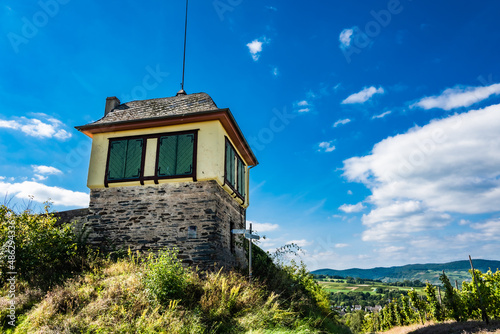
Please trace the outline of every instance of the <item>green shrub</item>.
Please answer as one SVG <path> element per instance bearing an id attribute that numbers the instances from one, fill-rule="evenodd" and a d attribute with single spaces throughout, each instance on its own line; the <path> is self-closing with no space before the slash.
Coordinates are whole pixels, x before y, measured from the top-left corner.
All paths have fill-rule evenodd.
<path id="1" fill-rule="evenodd" d="M 60 282 L 66 277 L 76 271 L 81 270 L 82 264 L 81 257 L 83 253 L 78 248 L 73 226 L 68 224 L 56 226 L 57 219 L 49 212 L 50 206 L 46 205 L 43 213 L 34 213 L 28 209 L 20 213 L 16 212 L 4 205 L 0 205 L 0 244 L 2 248 L 0 258 L 0 284 L 4 284 L 8 277 L 6 272 L 17 271 L 17 280 L 24 280 L 32 285 L 46 289 Z"/>
<path id="2" fill-rule="evenodd" d="M 155 258 L 145 264 L 144 284 L 150 297 L 152 297 L 153 301 L 162 306 L 168 306 L 170 300 L 175 299 L 182 299 L 184 291 L 188 285 L 189 274 L 183 267 L 181 263 L 177 258 L 178 250 L 174 248 L 170 250 L 168 249 L 160 251 Z"/>

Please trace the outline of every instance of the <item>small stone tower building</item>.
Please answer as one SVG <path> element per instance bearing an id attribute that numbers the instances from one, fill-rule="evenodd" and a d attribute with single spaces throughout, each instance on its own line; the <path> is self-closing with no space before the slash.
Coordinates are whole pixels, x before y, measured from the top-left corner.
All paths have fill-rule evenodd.
<path id="1" fill-rule="evenodd" d="M 157 249 L 176 246 L 183 262 L 204 267 L 245 265 L 242 243 L 230 230 L 245 228 L 248 199 L 249 167 L 258 165 L 258 161 L 249 146 L 229 109 L 219 109 L 208 94 L 200 93 L 186 95 L 182 93 L 172 97 L 122 103 L 115 97 L 106 98 L 105 116 L 98 121 L 75 128 L 92 138 L 92 147 L 87 185 L 90 189 L 90 206 L 86 220 L 90 230 L 90 242 L 96 245 L 104 245 L 135 250 Z"/>

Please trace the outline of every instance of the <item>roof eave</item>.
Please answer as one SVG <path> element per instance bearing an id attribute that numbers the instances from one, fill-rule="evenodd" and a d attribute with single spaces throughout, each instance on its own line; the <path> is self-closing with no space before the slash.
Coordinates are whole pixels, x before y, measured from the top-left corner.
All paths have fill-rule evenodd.
<path id="1" fill-rule="evenodd" d="M 149 118 L 137 120 L 130 120 L 115 122 L 97 124 L 93 123 L 81 126 L 77 126 L 74 128 L 92 138 L 94 133 L 102 133 L 114 131 L 136 129 L 140 127 L 144 128 L 178 124 L 183 123 L 201 121 L 214 120 L 219 119 L 232 138 L 243 151 L 242 153 L 250 166 L 254 166 L 258 165 L 258 161 L 256 157 L 229 109 L 218 109 L 207 111 L 194 113 L 159 117 Z M 225 124 L 223 115 L 227 116 L 229 124 Z"/>

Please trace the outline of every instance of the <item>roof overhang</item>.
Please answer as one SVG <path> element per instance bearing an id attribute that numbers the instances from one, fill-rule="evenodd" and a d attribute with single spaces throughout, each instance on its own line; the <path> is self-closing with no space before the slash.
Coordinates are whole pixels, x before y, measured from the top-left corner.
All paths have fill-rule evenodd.
<path id="1" fill-rule="evenodd" d="M 201 112 L 185 115 L 178 115 L 136 120 L 123 121 L 100 124 L 93 123 L 75 127 L 77 130 L 82 132 L 91 138 L 97 133 L 101 133 L 149 128 L 181 124 L 216 120 L 220 121 L 231 139 L 247 164 L 251 166 L 256 166 L 258 161 L 241 131 L 229 109 L 219 109 L 211 111 Z"/>

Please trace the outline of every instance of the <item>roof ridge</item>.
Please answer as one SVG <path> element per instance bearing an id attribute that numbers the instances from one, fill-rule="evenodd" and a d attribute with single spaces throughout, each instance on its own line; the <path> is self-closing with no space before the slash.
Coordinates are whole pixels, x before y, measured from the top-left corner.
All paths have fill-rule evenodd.
<path id="1" fill-rule="evenodd" d="M 157 100 L 176 99 L 180 99 L 185 98 L 183 99 L 190 97 L 194 95 L 207 95 L 211 100 L 211 98 L 207 93 L 203 92 L 196 92 L 198 93 L 193 93 L 185 95 L 174 96 L 166 97 L 155 98 L 151 99 L 139 100 L 134 100 L 122 103 L 119 105 L 123 105 L 128 103 L 137 102 L 144 102 Z"/>

